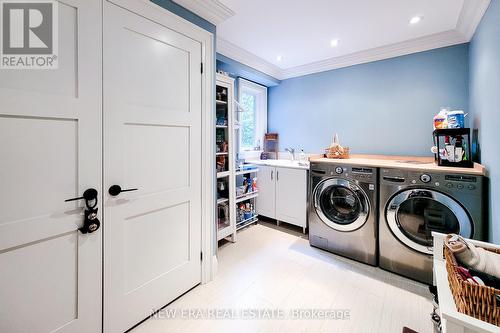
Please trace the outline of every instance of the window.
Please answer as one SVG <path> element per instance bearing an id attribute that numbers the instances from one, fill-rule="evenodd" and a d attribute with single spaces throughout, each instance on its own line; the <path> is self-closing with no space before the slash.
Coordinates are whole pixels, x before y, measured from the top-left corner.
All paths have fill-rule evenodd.
<path id="1" fill-rule="evenodd" d="M 238 113 L 240 126 L 239 135 L 239 151 L 246 151 L 260 149 L 262 148 L 264 135 L 267 131 L 267 88 L 244 79 L 238 79 L 239 103 L 243 109 Z"/>

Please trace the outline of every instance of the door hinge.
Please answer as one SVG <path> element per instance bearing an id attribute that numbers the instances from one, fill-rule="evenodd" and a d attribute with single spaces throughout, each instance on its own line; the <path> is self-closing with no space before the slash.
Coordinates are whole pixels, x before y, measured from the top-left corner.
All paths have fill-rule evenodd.
<path id="1" fill-rule="evenodd" d="M 203 74 L 204 69 L 203 68 L 203 64 L 202 62 L 200 68 L 201 66 L 201 74 Z"/>
<path id="2" fill-rule="evenodd" d="M 200 260 L 203 261 L 203 252 L 200 252 Z"/>

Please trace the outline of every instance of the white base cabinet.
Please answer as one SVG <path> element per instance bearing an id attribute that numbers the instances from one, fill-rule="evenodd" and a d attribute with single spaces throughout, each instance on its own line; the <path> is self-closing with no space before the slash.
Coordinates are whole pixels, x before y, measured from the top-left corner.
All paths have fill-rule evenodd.
<path id="1" fill-rule="evenodd" d="M 275 219 L 279 222 L 284 222 L 298 226 L 303 228 L 304 234 L 307 226 L 307 170 L 291 168 L 267 166 L 260 165 L 258 174 L 259 194 L 257 201 L 257 214 Z"/>
<path id="2" fill-rule="evenodd" d="M 276 191 L 276 185 L 275 178 L 276 172 L 275 167 L 259 165 L 259 170 L 257 178 L 259 191 L 259 197 L 257 198 L 256 207 L 258 215 L 262 215 L 271 218 L 276 219 L 276 203 L 275 199 Z"/>

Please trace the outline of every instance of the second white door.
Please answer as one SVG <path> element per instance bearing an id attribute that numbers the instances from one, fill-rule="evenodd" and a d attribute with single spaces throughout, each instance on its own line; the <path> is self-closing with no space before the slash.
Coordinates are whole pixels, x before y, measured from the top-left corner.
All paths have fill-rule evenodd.
<path id="1" fill-rule="evenodd" d="M 200 71 L 202 48 L 200 43 L 161 25 L 105 1 L 104 14 L 104 143 L 105 222 L 104 227 L 104 328 L 106 333 L 125 331 L 196 285 L 201 282 L 201 162 L 201 109 L 202 75 Z M 117 184 L 122 190 L 137 189 L 133 191 L 109 194 L 109 188 Z"/>

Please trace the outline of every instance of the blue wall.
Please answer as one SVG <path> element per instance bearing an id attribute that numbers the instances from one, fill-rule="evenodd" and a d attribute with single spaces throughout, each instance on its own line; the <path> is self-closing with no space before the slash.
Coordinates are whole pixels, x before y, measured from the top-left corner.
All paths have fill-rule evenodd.
<path id="1" fill-rule="evenodd" d="M 479 129 L 479 137 L 481 148 L 481 162 L 486 166 L 490 173 L 490 211 L 489 240 L 500 245 L 500 148 L 499 141 L 500 111 L 500 1 L 492 1 L 490 7 L 483 18 L 470 45 L 470 109 L 474 115 L 474 127 Z"/>
<path id="2" fill-rule="evenodd" d="M 303 148 L 307 152 L 320 152 L 331 143 L 334 133 L 339 133 L 341 144 L 351 147 L 351 153 L 397 154 L 408 155 L 429 155 L 432 144 L 432 123 L 433 117 L 443 105 L 467 111 L 468 105 L 468 44 L 454 46 L 310 75 L 284 80 L 277 86 L 269 89 L 268 131 L 279 133 L 281 149 L 288 147 Z"/>

